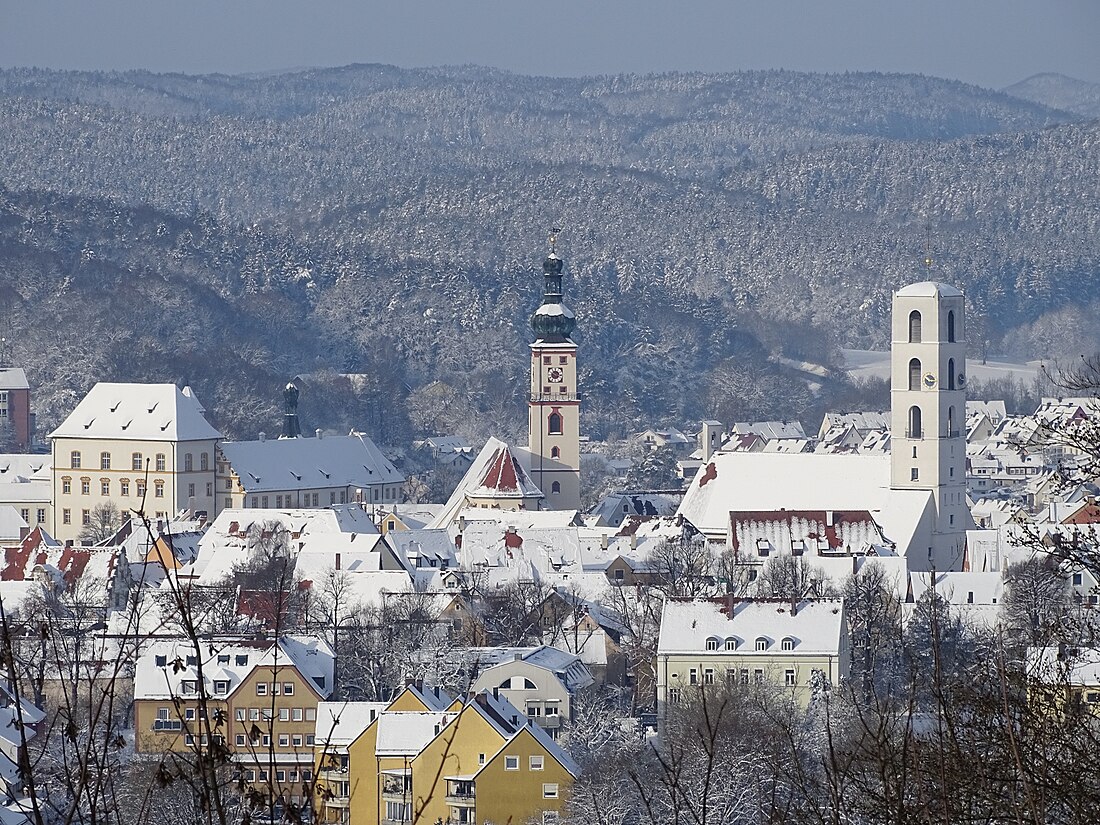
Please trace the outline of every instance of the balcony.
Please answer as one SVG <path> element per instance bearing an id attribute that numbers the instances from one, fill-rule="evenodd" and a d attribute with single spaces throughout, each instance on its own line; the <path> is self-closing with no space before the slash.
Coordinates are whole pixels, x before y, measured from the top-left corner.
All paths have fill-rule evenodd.
<path id="1" fill-rule="evenodd" d="M 325 800 L 324 805 L 327 808 L 345 810 L 350 808 L 350 797 L 333 797 Z"/>
<path id="2" fill-rule="evenodd" d="M 475 797 L 473 793 L 466 795 L 461 795 L 448 793 L 445 799 L 447 804 L 457 807 L 464 807 L 473 808 L 476 803 Z"/>
<path id="3" fill-rule="evenodd" d="M 532 393 L 529 397 L 532 403 L 561 401 L 562 402 L 576 402 L 580 400 L 579 395 L 575 393 Z"/>
<path id="4" fill-rule="evenodd" d="M 465 808 L 472 808 L 475 803 L 475 785 L 472 776 L 445 777 L 447 784 L 445 800 L 449 805 Z"/>

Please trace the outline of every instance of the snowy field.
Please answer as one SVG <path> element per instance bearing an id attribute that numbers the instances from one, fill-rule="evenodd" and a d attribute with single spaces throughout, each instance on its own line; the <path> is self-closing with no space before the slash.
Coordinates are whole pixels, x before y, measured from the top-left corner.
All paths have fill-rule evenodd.
<path id="1" fill-rule="evenodd" d="M 996 378 L 1011 377 L 1028 382 L 1032 381 L 1038 373 L 1042 362 L 1038 360 L 1021 363 L 990 359 L 983 363 L 968 358 L 966 372 L 968 378 L 985 381 Z M 886 352 L 850 349 L 842 349 L 846 369 L 853 378 L 871 376 L 888 379 L 890 372 L 890 353 Z"/>

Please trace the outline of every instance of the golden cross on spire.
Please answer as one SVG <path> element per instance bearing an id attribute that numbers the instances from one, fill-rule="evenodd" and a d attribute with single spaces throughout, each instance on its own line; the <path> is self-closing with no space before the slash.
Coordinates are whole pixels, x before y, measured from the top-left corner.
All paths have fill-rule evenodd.
<path id="1" fill-rule="evenodd" d="M 931 233 L 932 229 L 930 224 L 926 224 L 925 229 L 924 256 L 923 263 L 926 268 L 931 268 L 933 263 L 933 259 L 931 255 Z"/>
<path id="2" fill-rule="evenodd" d="M 557 228 L 553 228 L 550 232 L 548 240 L 549 241 L 550 251 L 551 255 L 556 253 L 556 247 L 557 237 L 561 230 Z"/>

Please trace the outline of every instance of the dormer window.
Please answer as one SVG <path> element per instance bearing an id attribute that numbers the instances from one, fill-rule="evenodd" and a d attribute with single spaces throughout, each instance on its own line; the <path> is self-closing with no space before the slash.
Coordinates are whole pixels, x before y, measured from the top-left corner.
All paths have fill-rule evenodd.
<path id="1" fill-rule="evenodd" d="M 786 637 L 782 639 L 781 646 L 782 651 L 793 651 L 794 647 L 794 640 L 790 637 Z"/>
<path id="2" fill-rule="evenodd" d="M 706 640 L 706 650 L 710 651 L 714 651 L 718 650 L 719 645 L 719 641 L 716 637 L 711 637 Z"/>
<path id="3" fill-rule="evenodd" d="M 770 551 L 770 542 L 764 538 L 757 539 L 757 548 L 759 556 L 768 556 Z"/>
<path id="4" fill-rule="evenodd" d="M 792 554 L 796 556 L 804 555 L 805 550 L 805 541 L 802 539 L 794 539 L 791 544 Z"/>
<path id="5" fill-rule="evenodd" d="M 758 637 L 755 641 L 755 650 L 759 652 L 767 651 L 769 643 L 766 637 Z"/>
<path id="6" fill-rule="evenodd" d="M 738 640 L 734 637 L 729 637 L 725 639 L 724 646 L 725 651 L 733 651 L 737 649 Z"/>

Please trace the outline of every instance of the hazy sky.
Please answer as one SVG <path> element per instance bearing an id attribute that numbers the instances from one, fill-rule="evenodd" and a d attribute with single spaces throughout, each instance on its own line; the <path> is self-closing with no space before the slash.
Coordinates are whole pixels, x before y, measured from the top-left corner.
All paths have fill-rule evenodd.
<path id="1" fill-rule="evenodd" d="M 159 71 L 240 72 L 367 62 L 390 63 L 405 67 L 473 63 L 533 74 L 565 75 L 672 70 L 725 70 L 772 68 L 825 71 L 864 70 L 921 72 L 999 88 L 1041 71 L 1054 71 L 1100 83 L 1100 0 L 632 0 L 559 0 L 538 3 L 527 0 L 151 0 L 0 0 L 0 65 L 87 69 L 146 68 Z"/>

